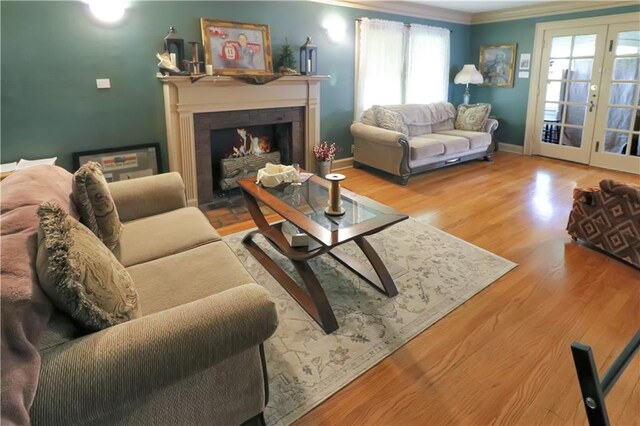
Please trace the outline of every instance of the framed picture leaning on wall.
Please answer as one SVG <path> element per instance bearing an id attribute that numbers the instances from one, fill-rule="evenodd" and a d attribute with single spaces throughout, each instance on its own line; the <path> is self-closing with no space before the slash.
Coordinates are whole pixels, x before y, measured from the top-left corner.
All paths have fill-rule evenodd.
<path id="1" fill-rule="evenodd" d="M 88 151 L 78 152 L 73 153 L 73 162 L 76 170 L 84 163 L 91 161 L 101 164 L 105 178 L 109 182 L 118 181 L 159 174 L 162 173 L 160 155 L 159 143 L 152 143 L 139 145 Z"/>
<path id="2" fill-rule="evenodd" d="M 484 79 L 483 86 L 506 87 L 513 87 L 516 50 L 516 42 L 511 44 L 495 45 L 489 45 L 481 46 L 480 51 L 480 70 Z"/>
<path id="3" fill-rule="evenodd" d="M 213 66 L 213 75 L 258 75 L 273 74 L 270 34 L 268 25 L 261 24 L 241 23 L 236 22 L 201 18 L 201 28 L 205 57 L 205 64 Z"/>

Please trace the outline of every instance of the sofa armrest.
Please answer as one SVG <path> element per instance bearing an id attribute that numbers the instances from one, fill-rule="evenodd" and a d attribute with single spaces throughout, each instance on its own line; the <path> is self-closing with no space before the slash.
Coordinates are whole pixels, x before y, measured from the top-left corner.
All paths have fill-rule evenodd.
<path id="1" fill-rule="evenodd" d="M 109 183 L 109 189 L 114 200 L 120 219 L 124 222 L 159 214 L 178 209 L 187 206 L 184 184 L 180 175 L 174 172 L 157 175 Z"/>
<path id="2" fill-rule="evenodd" d="M 489 133 L 493 135 L 493 134 L 498 127 L 499 125 L 498 121 L 495 119 L 488 118 L 485 123 L 484 132 Z"/>
<path id="3" fill-rule="evenodd" d="M 385 129 L 379 127 L 368 125 L 358 122 L 351 124 L 351 132 L 354 137 L 364 139 L 368 141 L 390 146 L 395 146 L 400 147 L 401 140 L 406 140 L 407 137 L 403 133 Z"/>
<path id="4" fill-rule="evenodd" d="M 84 423 L 126 406 L 158 389 L 200 372 L 234 355 L 261 344 L 275 332 L 278 322 L 275 305 L 264 288 L 256 284 L 246 284 L 193 302 L 106 329 L 60 345 L 43 352 L 40 381 L 32 411 L 32 418 L 44 420 L 51 424 L 69 424 Z"/>

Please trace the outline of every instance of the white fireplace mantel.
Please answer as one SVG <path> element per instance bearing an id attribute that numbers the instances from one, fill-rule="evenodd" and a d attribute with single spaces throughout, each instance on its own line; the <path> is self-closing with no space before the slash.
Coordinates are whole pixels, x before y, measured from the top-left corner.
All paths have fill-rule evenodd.
<path id="1" fill-rule="evenodd" d="M 159 78 L 163 85 L 165 115 L 169 164 L 170 170 L 180 173 L 184 181 L 189 205 L 196 205 L 198 201 L 195 153 L 194 114 L 201 113 L 287 107 L 305 107 L 305 168 L 314 169 L 313 147 L 320 139 L 320 82 L 329 78 L 328 76 L 287 76 L 263 85 L 252 85 L 228 77 L 208 76 L 192 83 L 190 77 L 163 77 Z"/>

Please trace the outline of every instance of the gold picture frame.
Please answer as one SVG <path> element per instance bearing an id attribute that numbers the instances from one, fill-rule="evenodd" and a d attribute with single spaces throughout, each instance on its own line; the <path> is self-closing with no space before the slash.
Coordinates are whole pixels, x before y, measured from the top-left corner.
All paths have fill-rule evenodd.
<path id="1" fill-rule="evenodd" d="M 212 65 L 214 75 L 266 75 L 273 74 L 273 70 L 269 26 L 264 24 L 256 24 L 201 18 L 201 30 L 205 56 L 205 64 Z"/>
<path id="2" fill-rule="evenodd" d="M 484 80 L 481 86 L 500 87 L 513 87 L 515 66 L 516 49 L 517 43 L 509 43 L 511 44 L 493 45 L 485 45 L 480 47 L 480 59 L 479 68 Z"/>

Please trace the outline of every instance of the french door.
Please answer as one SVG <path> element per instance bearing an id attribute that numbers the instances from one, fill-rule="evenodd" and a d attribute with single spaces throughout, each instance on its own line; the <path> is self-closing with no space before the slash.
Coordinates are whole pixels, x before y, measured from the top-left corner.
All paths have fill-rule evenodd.
<path id="1" fill-rule="evenodd" d="M 546 30 L 544 34 L 539 91 L 536 109 L 536 124 L 535 133 L 537 141 L 536 152 L 541 155 L 628 172 L 640 173 L 640 149 L 638 142 L 640 131 L 640 29 L 638 23 L 631 22 L 626 24 L 595 25 L 562 29 Z"/>
<path id="2" fill-rule="evenodd" d="M 638 23 L 609 25 L 608 45 L 605 53 L 602 80 L 608 83 L 602 85 L 594 135 L 595 145 L 591 159 L 592 165 L 640 174 L 640 148 L 639 144 L 640 126 L 640 31 Z"/>

